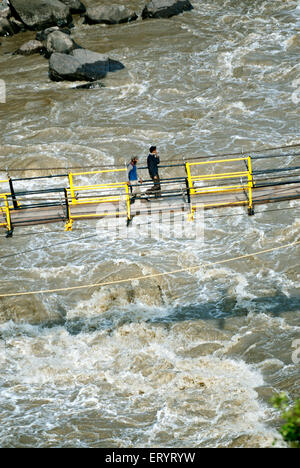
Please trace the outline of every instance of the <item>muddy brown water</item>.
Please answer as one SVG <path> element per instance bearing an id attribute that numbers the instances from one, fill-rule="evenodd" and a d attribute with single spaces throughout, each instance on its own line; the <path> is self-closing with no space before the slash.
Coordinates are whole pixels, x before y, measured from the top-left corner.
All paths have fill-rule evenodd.
<path id="1" fill-rule="evenodd" d="M 195 238 L 182 229 L 182 219 L 178 217 L 175 232 L 160 225 L 149 231 L 149 217 L 136 220 L 136 227 L 117 238 L 102 222 L 75 223 L 73 232 L 65 234 L 63 224 L 16 229 L 13 239 L 1 238 L 1 292 L 42 290 L 130 278 L 200 265 L 192 272 L 64 293 L 0 299 L 0 391 L 1 413 L 0 446 L 5 447 L 270 447 L 277 436 L 278 416 L 269 401 L 274 392 L 285 391 L 292 398 L 299 396 L 299 368 L 296 342 L 299 338 L 300 299 L 299 246 L 210 268 L 203 264 L 289 243 L 299 239 L 299 202 L 288 202 L 274 206 L 258 207 L 255 217 L 248 217 L 243 207 L 209 212 L 204 216 L 204 237 Z M 72 37 L 85 48 L 106 53 L 125 64 L 125 69 L 104 78 L 105 89 L 74 90 L 75 83 L 53 83 L 47 78 L 48 62 L 41 56 L 23 57 L 11 54 L 35 34 L 28 32 L 0 40 L 0 78 L 6 82 L 7 102 L 1 105 L 0 167 L 20 176 L 46 174 L 40 168 L 111 164 L 123 165 L 131 155 L 140 155 L 140 165 L 145 164 L 149 145 L 157 144 L 162 161 L 233 152 L 254 151 L 258 148 L 299 144 L 299 96 L 300 8 L 295 1 L 194 1 L 194 11 L 166 20 L 141 21 L 113 27 L 83 25 L 77 16 Z M 296 150 L 282 151 L 282 158 L 257 162 L 259 168 L 297 164 Z M 126 2 L 141 12 L 144 2 Z"/>

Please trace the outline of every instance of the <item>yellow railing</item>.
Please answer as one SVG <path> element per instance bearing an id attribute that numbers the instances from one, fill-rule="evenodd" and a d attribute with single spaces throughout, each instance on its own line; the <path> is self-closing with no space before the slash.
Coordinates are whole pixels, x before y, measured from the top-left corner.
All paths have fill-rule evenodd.
<path id="1" fill-rule="evenodd" d="M 0 216 L 1 214 L 0 223 L 0 227 L 4 227 L 8 230 L 6 231 L 11 231 L 12 229 L 11 217 L 10 213 L 10 209 L 12 209 L 13 208 L 9 206 L 8 198 L 6 198 L 10 195 L 7 191 L 7 190 L 2 193 L 1 193 L 3 189 L 2 189 L 1 185 L 2 186 L 10 183 L 9 182 L 8 178 L 7 180 L 0 180 Z"/>
<path id="2" fill-rule="evenodd" d="M 7 228 L 8 232 L 12 230 L 12 226 L 10 213 L 10 209 L 8 201 L 7 196 L 6 194 L 0 194 L 0 212 L 3 217 L 5 221 L 6 222 L 1 222 L 2 220 L 0 219 L 0 227 L 4 227 Z"/>
<path id="3" fill-rule="evenodd" d="M 76 191 L 78 191 L 78 187 L 76 187 L 75 188 L 74 182 L 74 178 L 80 176 L 87 176 L 108 174 L 112 174 L 117 173 L 126 172 L 126 168 L 122 169 L 105 170 L 97 171 L 84 172 L 74 173 L 69 173 L 69 181 L 72 200 L 73 205 L 74 204 L 79 203 L 77 198 L 75 194 Z M 120 185 L 120 182 L 115 183 Z M 79 186 L 79 187 L 83 187 L 84 186 Z M 85 187 L 89 187 L 91 186 L 87 186 Z"/>
<path id="4" fill-rule="evenodd" d="M 69 176 L 70 187 L 66 189 L 66 193 L 68 208 L 68 221 L 65 227 L 66 231 L 71 231 L 74 220 L 87 218 L 88 219 L 109 216 L 121 216 L 126 215 L 129 222 L 131 220 L 130 199 L 129 188 L 127 182 L 117 182 L 105 183 L 94 185 L 88 185 L 74 186 L 74 176 L 93 175 L 106 173 L 123 172 L 127 169 L 118 169 L 114 170 L 97 171 L 81 173 L 70 173 Z M 98 213 L 88 213 L 88 207 L 85 214 L 76 215 L 72 214 L 72 206 L 85 205 L 91 205 L 95 204 L 100 206 L 106 204 L 110 204 L 117 205 L 117 210 L 102 210 Z"/>
<path id="5" fill-rule="evenodd" d="M 253 186 L 254 188 L 251 157 L 241 157 L 241 158 L 206 161 L 186 163 L 186 168 L 190 209 L 189 219 L 193 219 L 195 211 L 199 208 L 219 207 L 233 205 L 248 205 L 249 214 L 253 214 Z M 127 216 L 127 222 L 131 221 L 130 189 L 126 180 L 126 168 L 122 169 L 111 169 L 98 171 L 69 173 L 69 187 L 64 189 L 65 193 L 66 214 L 67 222 L 65 227 L 67 231 L 71 230 L 73 222 L 77 219 L 82 219 Z M 9 203 L 10 196 L 14 202 L 12 191 L 0 193 L 0 227 L 6 227 L 8 231 L 12 231 L 11 213 L 16 207 L 15 202 L 11 207 Z M 246 166 L 245 170 L 240 170 L 208 174 L 203 169 L 217 165 L 224 165 L 229 163 L 242 163 Z M 76 185 L 73 180 L 84 175 L 84 181 L 89 180 L 91 184 L 80 185 L 79 180 Z M 238 192 L 244 192 L 246 197 L 241 201 L 241 197 L 227 196 Z M 213 197 L 209 199 L 209 195 L 218 195 L 224 193 L 224 199 Z M 0 185 L 5 184 L 10 184 L 10 180 L 0 180 Z M 110 180 L 107 184 L 104 178 L 107 174 Z M 205 205 L 205 195 L 208 196 Z M 99 176 L 99 184 L 96 176 Z M 96 207 L 89 207 L 96 204 Z"/>
<path id="6" fill-rule="evenodd" d="M 229 205 L 248 205 L 248 210 L 249 214 L 253 214 L 253 196 L 252 191 L 254 186 L 251 159 L 251 156 L 240 158 L 208 161 L 191 163 L 186 163 L 186 171 L 187 175 L 190 200 L 190 213 L 189 217 L 190 221 L 194 218 L 194 214 L 197 208 L 206 208 Z M 232 162 L 245 162 L 248 170 L 243 170 L 211 174 L 193 174 L 193 170 L 196 166 L 201 169 L 208 165 L 222 164 Z M 203 203 L 193 204 L 193 198 L 198 196 L 198 200 L 201 195 L 236 193 L 234 192 L 241 192 L 248 193 L 248 199 L 240 201 L 232 200 L 225 202 L 208 203 L 208 204 Z M 209 186 L 197 186 L 197 183 L 228 181 L 229 180 L 240 179 L 240 183 L 236 183 L 232 185 L 222 184 L 224 185 L 219 185 L 213 184 Z M 241 179 L 246 179 L 248 182 L 243 183 Z"/>
<path id="7" fill-rule="evenodd" d="M 3 190 L 1 186 L 5 184 L 8 184 L 9 182 L 9 180 L 0 180 L 0 196 L 5 195 L 7 194 L 7 190 Z"/>

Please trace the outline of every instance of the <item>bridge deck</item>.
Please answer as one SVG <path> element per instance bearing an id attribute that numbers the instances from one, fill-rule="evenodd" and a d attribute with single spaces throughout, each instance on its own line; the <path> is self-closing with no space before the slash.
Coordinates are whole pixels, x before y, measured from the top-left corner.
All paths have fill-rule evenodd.
<path id="1" fill-rule="evenodd" d="M 21 179 L 9 179 L 0 183 L 9 186 L 4 193 L 0 193 L 0 227 L 6 228 L 10 236 L 15 227 L 58 222 L 66 222 L 66 230 L 70 230 L 74 221 L 110 217 L 127 218 L 127 222 L 136 216 L 158 213 L 186 212 L 191 220 L 195 211 L 202 209 L 206 210 L 233 206 L 247 206 L 249 214 L 254 214 L 256 205 L 300 199 L 300 167 L 287 167 L 252 171 L 252 157 L 242 157 L 229 160 L 212 160 L 170 165 L 160 167 L 167 168 L 168 177 L 161 179 L 161 190 L 155 193 L 148 190 L 154 185 L 150 179 L 143 182 L 134 203 L 129 203 L 132 197 L 126 181 L 126 169 L 117 169 Z M 28 186 L 28 190 L 16 191 L 14 186 L 21 182 Z M 42 188 L 33 190 L 31 182 L 41 179 Z M 67 176 L 68 186 L 58 186 L 53 182 L 60 181 Z M 74 177 L 81 177 L 81 185 L 74 185 Z M 82 185 L 86 180 L 90 181 L 88 185 Z M 97 177 L 97 185 L 92 185 Z M 177 177 L 180 170 L 181 177 Z M 45 179 L 49 179 L 45 185 Z"/>
<path id="2" fill-rule="evenodd" d="M 178 186 L 182 194 L 173 195 L 167 194 L 162 191 L 160 196 L 146 195 L 141 194 L 141 198 L 136 199 L 135 203 L 131 205 L 131 213 L 132 217 L 145 214 L 149 214 L 159 212 L 168 212 L 189 211 L 189 205 L 185 191 L 183 186 Z M 59 206 L 52 206 L 32 208 L 23 208 L 11 210 L 11 221 L 13 226 L 24 226 L 56 222 L 64 222 L 67 220 L 66 207 L 64 203 Z M 264 187 L 258 187 L 253 189 L 253 206 L 295 199 L 300 199 L 300 181 L 298 184 L 270 186 Z M 249 200 L 246 192 L 239 192 L 235 193 L 228 193 L 196 195 L 193 199 L 193 203 L 205 210 L 229 206 L 248 205 Z M 103 217 L 112 210 L 112 205 L 115 205 L 115 212 L 112 216 L 118 216 L 119 202 L 84 204 L 79 203 L 70 208 L 71 217 L 76 217 L 77 220 L 83 220 Z M 121 206 L 122 210 L 119 216 L 126 218 L 125 200 Z"/>

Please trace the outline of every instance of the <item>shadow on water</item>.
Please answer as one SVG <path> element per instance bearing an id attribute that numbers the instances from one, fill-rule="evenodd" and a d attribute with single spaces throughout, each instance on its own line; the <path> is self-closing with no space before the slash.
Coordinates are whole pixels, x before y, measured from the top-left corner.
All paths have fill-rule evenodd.
<path id="1" fill-rule="evenodd" d="M 109 311 L 103 315 L 89 318 L 81 317 L 70 319 L 62 319 L 58 321 L 49 321 L 41 325 L 45 328 L 51 328 L 57 326 L 64 326 L 71 335 L 76 335 L 82 333 L 91 333 L 100 330 L 111 332 L 115 329 L 127 323 L 143 321 L 149 323 L 164 324 L 166 325 L 178 322 L 202 320 L 214 320 L 220 329 L 224 328 L 226 319 L 234 317 L 245 317 L 249 312 L 256 313 L 265 313 L 276 317 L 283 316 L 286 312 L 300 311 L 300 295 L 288 297 L 280 293 L 275 295 L 257 298 L 245 301 L 237 301 L 236 298 L 225 296 L 218 301 L 214 301 L 175 307 L 171 309 L 169 314 L 165 311 L 142 321 L 140 312 L 137 319 L 132 309 Z"/>
<path id="2" fill-rule="evenodd" d="M 230 317 L 246 316 L 250 311 L 256 313 L 267 313 L 273 316 L 280 316 L 286 312 L 295 311 L 300 311 L 300 295 L 289 297 L 280 293 L 278 295 L 257 298 L 245 301 L 239 301 L 233 297 L 224 297 L 218 301 L 207 302 L 202 304 L 192 304 L 187 306 L 183 306 L 175 308 L 172 313 L 162 320 L 158 318 L 158 321 L 176 322 L 190 320 L 199 320 L 220 319 L 220 321 Z M 156 317 L 155 319 L 151 321 L 157 321 Z"/>

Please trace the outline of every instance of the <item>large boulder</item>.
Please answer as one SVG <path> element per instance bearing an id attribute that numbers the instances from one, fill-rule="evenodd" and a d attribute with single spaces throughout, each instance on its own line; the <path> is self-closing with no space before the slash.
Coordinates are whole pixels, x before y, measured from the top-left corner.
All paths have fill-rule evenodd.
<path id="1" fill-rule="evenodd" d="M 50 57 L 52 53 L 56 52 L 68 54 L 76 48 L 80 48 L 70 36 L 70 31 L 67 29 L 63 29 L 61 30 L 57 27 L 52 27 L 43 31 L 37 32 L 35 40 L 31 40 L 22 45 L 15 53 L 21 55 L 31 55 L 37 53 L 43 54 L 46 58 Z"/>
<path id="2" fill-rule="evenodd" d="M 69 7 L 65 4 L 58 0 L 10 0 L 12 15 L 22 22 L 29 30 L 38 30 L 56 25 L 61 26 L 65 26 L 72 23 L 72 18 Z"/>
<path id="3" fill-rule="evenodd" d="M 123 5 L 111 4 L 113 5 L 104 5 L 91 7 L 87 8 L 84 18 L 86 24 L 116 24 L 125 23 L 136 20 L 138 18 L 137 14 L 133 11 L 127 8 Z"/>
<path id="4" fill-rule="evenodd" d="M 86 10 L 86 8 L 84 4 L 79 0 L 60 0 L 61 2 L 65 4 L 70 8 L 71 14 L 80 14 L 85 12 Z"/>
<path id="5" fill-rule="evenodd" d="M 70 36 L 62 31 L 58 30 L 54 31 L 47 35 L 45 42 L 44 42 L 48 57 L 55 52 L 69 54 L 73 50 L 79 47 L 73 40 Z"/>
<path id="6" fill-rule="evenodd" d="M 142 19 L 155 18 L 168 18 L 172 16 L 180 14 L 186 11 L 192 10 L 193 7 L 189 0 L 152 0 L 147 3 L 142 13 Z"/>
<path id="7" fill-rule="evenodd" d="M 24 31 L 27 29 L 26 28 L 23 23 L 14 17 L 12 15 L 8 0 L 0 0 L 0 36 L 9 35 L 20 32 L 20 31 Z"/>
<path id="8" fill-rule="evenodd" d="M 75 49 L 70 54 L 54 53 L 51 56 L 49 62 L 49 76 L 52 81 L 86 81 L 90 82 L 99 80 L 103 78 L 110 72 L 123 69 L 124 65 L 117 61 L 110 59 L 108 56 L 84 49 Z"/>

